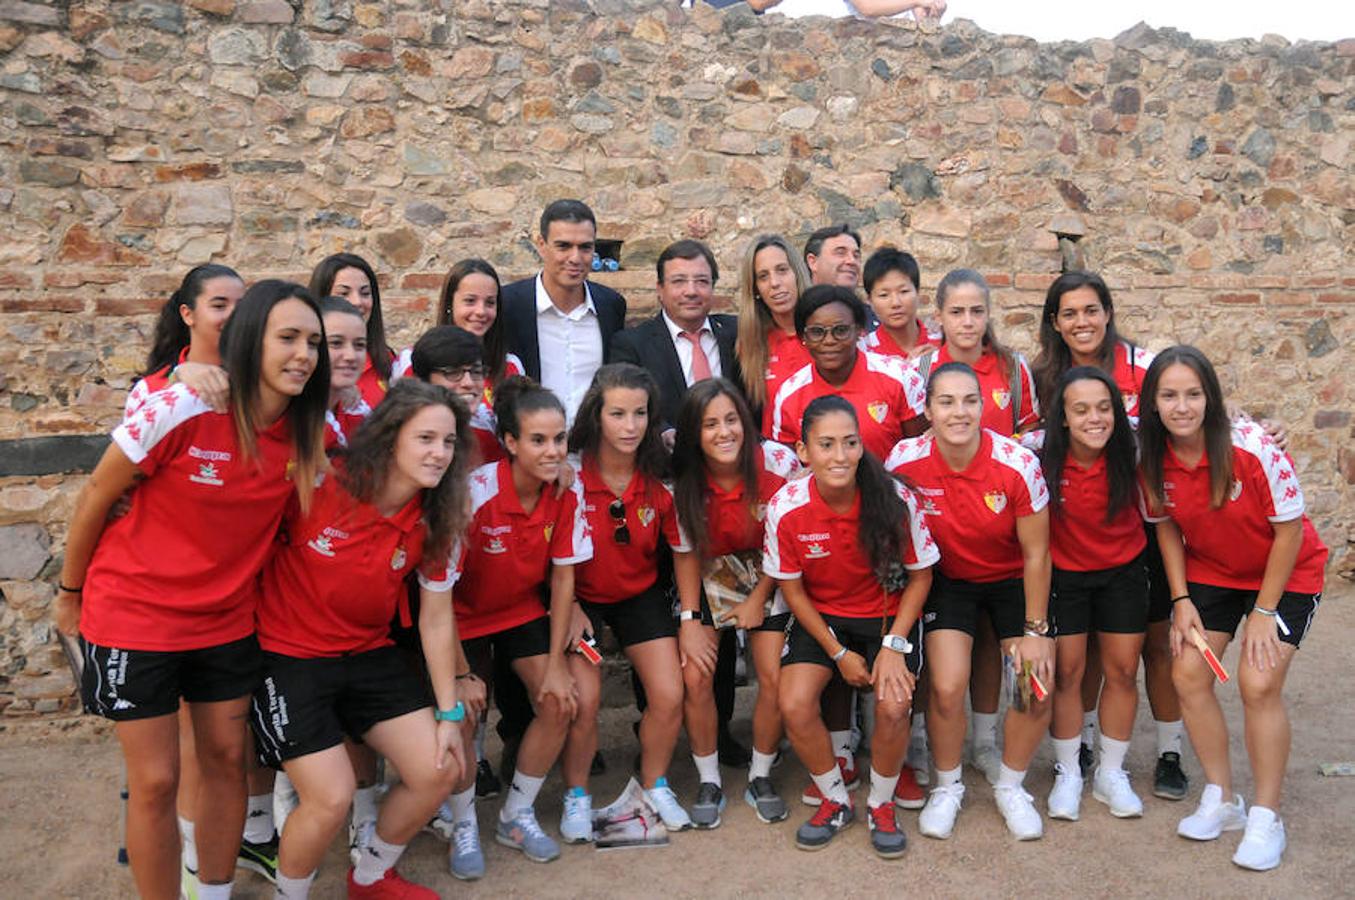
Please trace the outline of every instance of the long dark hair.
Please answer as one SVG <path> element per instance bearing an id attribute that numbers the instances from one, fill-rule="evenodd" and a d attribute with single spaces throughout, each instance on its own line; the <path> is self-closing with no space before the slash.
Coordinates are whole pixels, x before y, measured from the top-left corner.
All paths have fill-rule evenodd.
<path id="1" fill-rule="evenodd" d="M 1042 465 L 1050 496 L 1050 507 L 1055 515 L 1060 515 L 1061 476 L 1066 464 L 1071 442 L 1064 406 L 1065 394 L 1069 386 L 1078 381 L 1087 380 L 1099 382 L 1108 390 L 1113 412 L 1113 428 L 1110 438 L 1103 451 L 1109 485 L 1105 522 L 1110 523 L 1123 510 L 1134 502 L 1137 463 L 1135 435 L 1127 416 L 1119 389 L 1107 373 L 1097 367 L 1079 366 L 1068 370 L 1059 378 L 1046 413 L 1046 434 L 1041 453 Z"/>
<path id="2" fill-rule="evenodd" d="M 883 583 L 892 580 L 902 561 L 909 523 L 907 506 L 896 490 L 902 481 L 886 471 L 880 461 L 869 451 L 864 449 L 857 467 L 855 479 L 860 501 L 858 536 L 860 547 L 867 554 L 877 578 Z M 824 395 L 810 402 L 804 412 L 801 424 L 802 442 L 808 445 L 810 430 L 816 421 L 827 415 L 840 412 L 848 415 L 859 428 L 859 419 L 852 404 L 838 395 Z"/>
<path id="3" fill-rule="evenodd" d="M 256 283 L 246 291 L 224 327 L 221 338 L 222 363 L 229 378 L 229 404 L 242 456 L 248 460 L 255 455 L 257 447 L 256 411 L 260 395 L 262 351 L 269 316 L 274 307 L 286 300 L 295 298 L 305 303 L 314 313 L 322 330 L 316 366 L 300 394 L 289 401 L 286 414 L 289 421 L 294 453 L 292 477 L 304 512 L 308 510 L 317 475 L 324 463 L 323 436 L 329 403 L 329 359 L 323 333 L 323 318 L 316 300 L 303 285 L 275 279 L 267 279 Z"/>
<path id="4" fill-rule="evenodd" d="M 1231 426 L 1225 406 L 1221 387 L 1213 366 L 1201 351 L 1190 345 L 1177 345 L 1160 352 L 1151 364 L 1145 377 L 1140 409 L 1139 437 L 1140 441 L 1140 468 L 1150 508 L 1161 508 L 1163 499 L 1164 461 L 1169 434 L 1160 418 L 1156 401 L 1159 383 L 1163 373 L 1169 366 L 1178 364 L 1188 366 L 1198 376 L 1206 398 L 1206 408 L 1202 425 L 1205 448 L 1210 471 L 1210 495 L 1212 508 L 1220 508 L 1227 499 L 1233 479 L 1233 463 Z"/>
<path id="5" fill-rule="evenodd" d="M 345 449 L 340 451 L 345 463 L 341 471 L 341 480 L 346 490 L 359 501 L 371 503 L 387 482 L 399 432 L 415 414 L 430 406 L 445 406 L 453 412 L 457 426 L 453 461 L 436 486 L 421 490 L 423 515 L 427 526 L 423 555 L 428 559 L 445 558 L 457 536 L 464 531 L 469 516 L 467 474 L 475 445 L 468 410 L 458 397 L 446 389 L 411 378 L 404 378 L 393 384 L 378 406 L 361 424 Z"/>
<path id="6" fill-rule="evenodd" d="M 392 354 L 386 337 L 377 277 L 371 266 L 360 256 L 349 253 L 340 253 L 327 256 L 315 268 L 310 279 L 310 291 L 316 298 L 331 295 L 335 276 L 343 269 L 354 268 L 363 272 L 368 279 L 371 289 L 372 303 L 367 325 L 368 356 L 382 380 L 389 382 L 392 368 Z"/>
<path id="7" fill-rule="evenodd" d="M 982 295 L 988 314 L 985 331 L 981 344 L 996 355 L 1000 369 L 1009 385 L 1021 377 L 1015 353 L 998 340 L 993 324 L 991 290 L 982 274 L 972 269 L 961 268 L 950 271 L 942 279 L 935 290 L 935 298 L 944 341 L 949 341 L 944 332 L 944 311 L 947 298 L 953 289 L 966 284 L 977 288 Z"/>
<path id="8" fill-rule="evenodd" d="M 740 278 L 736 301 L 736 310 L 738 314 L 738 330 L 736 350 L 748 399 L 756 406 L 767 402 L 765 374 L 768 362 L 768 336 L 774 324 L 770 309 L 758 292 L 755 261 L 758 253 L 764 249 L 777 248 L 783 251 L 796 281 L 796 298 L 812 283 L 801 255 L 793 249 L 786 238 L 777 234 L 763 234 L 756 237 L 746 250 L 740 268 Z"/>
<path id="9" fill-rule="evenodd" d="M 546 410 L 556 411 L 565 416 L 564 406 L 553 392 L 526 376 L 514 376 L 504 380 L 495 390 L 493 408 L 497 420 L 496 433 L 500 440 L 510 434 L 516 439 L 520 437 L 520 417 L 525 414 Z"/>
<path id="10" fill-rule="evenodd" d="M 652 377 L 644 368 L 628 363 L 612 363 L 599 368 L 581 402 L 569 438 L 569 449 L 586 457 L 596 457 L 602 438 L 601 419 L 607 390 L 616 389 L 636 389 L 646 391 L 648 413 L 646 430 L 638 446 L 635 461 L 636 469 L 653 480 L 665 480 L 671 475 L 671 461 L 661 436 L 661 425 L 658 407 L 658 388 Z"/>
<path id="11" fill-rule="evenodd" d="M 1069 292 L 1081 288 L 1092 288 L 1107 316 L 1106 333 L 1097 355 L 1096 365 L 1107 372 L 1113 372 L 1116 346 L 1123 340 L 1131 344 L 1132 359 L 1132 343 L 1118 334 L 1114 316 L 1114 306 L 1110 290 L 1100 275 L 1091 272 L 1073 271 L 1062 274 L 1050 285 L 1045 298 L 1038 335 L 1040 350 L 1032 365 L 1032 374 L 1036 382 L 1039 404 L 1042 409 L 1050 405 L 1061 376 L 1073 366 L 1071 351 L 1055 327 L 1062 297 Z"/>
<path id="12" fill-rule="evenodd" d="M 724 378 L 713 378 L 697 383 L 687 392 L 676 418 L 676 428 L 672 459 L 675 507 L 686 534 L 699 554 L 704 554 L 710 543 L 706 510 L 709 488 L 704 454 L 701 445 L 702 422 L 709 406 L 717 397 L 724 396 L 730 399 L 739 417 L 744 432 L 738 460 L 738 469 L 750 510 L 758 504 L 759 472 L 758 462 L 759 430 L 747 403 L 734 383 Z"/>
<path id="13" fill-rule="evenodd" d="M 193 267 L 187 272 L 180 285 L 168 299 L 161 309 L 156 321 L 150 350 L 148 354 L 143 375 L 150 375 L 176 363 L 181 352 L 191 344 L 191 331 L 182 318 L 179 307 L 186 306 L 194 310 L 208 280 L 220 277 L 229 277 L 244 282 L 235 270 L 225 265 L 210 263 Z"/>
<path id="14" fill-rule="evenodd" d="M 440 296 L 437 314 L 437 325 L 454 325 L 453 314 L 453 297 L 462 280 L 469 274 L 484 274 L 495 282 L 496 306 L 495 319 L 481 339 L 483 345 L 484 361 L 487 368 L 487 382 L 492 385 L 503 378 L 507 353 L 506 331 L 503 322 L 503 316 L 500 279 L 494 267 L 484 259 L 468 258 L 454 264 L 445 278 Z"/>

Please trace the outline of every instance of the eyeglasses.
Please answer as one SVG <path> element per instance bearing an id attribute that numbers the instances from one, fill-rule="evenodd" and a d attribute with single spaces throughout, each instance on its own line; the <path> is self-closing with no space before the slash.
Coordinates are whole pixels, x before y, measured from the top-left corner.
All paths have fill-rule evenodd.
<path id="1" fill-rule="evenodd" d="M 854 334 L 856 329 L 855 325 L 839 324 L 829 327 L 815 325 L 804 328 L 804 337 L 807 343 L 823 343 L 830 335 L 836 341 L 848 341 Z"/>
<path id="2" fill-rule="evenodd" d="M 613 521 L 614 527 L 613 539 L 616 544 L 622 546 L 630 545 L 630 534 L 626 519 L 626 513 L 624 501 L 619 498 L 611 502 L 608 508 L 608 512 Z"/>
<path id="3" fill-rule="evenodd" d="M 460 381 L 468 375 L 474 380 L 483 380 L 487 373 L 486 367 L 480 363 L 467 366 L 454 366 L 437 368 L 432 371 L 443 376 L 450 381 L 455 382 Z"/>

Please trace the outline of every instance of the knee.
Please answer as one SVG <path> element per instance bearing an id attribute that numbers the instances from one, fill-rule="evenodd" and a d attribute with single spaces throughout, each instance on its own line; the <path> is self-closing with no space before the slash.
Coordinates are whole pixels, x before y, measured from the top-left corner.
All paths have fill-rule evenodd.
<path id="1" fill-rule="evenodd" d="M 413 772 L 400 771 L 401 780 L 417 795 L 431 799 L 436 797 L 439 803 L 452 792 L 464 774 L 450 757 L 441 769 L 429 763 L 419 767 Z M 473 758 L 467 761 L 467 767 L 473 772 Z"/>
<path id="2" fill-rule="evenodd" d="M 347 815 L 351 804 L 356 785 L 351 777 L 346 779 L 337 779 L 333 782 L 315 786 L 307 785 L 305 790 L 298 786 L 298 807 L 303 808 L 312 816 L 337 830 Z"/>
<path id="3" fill-rule="evenodd" d="M 893 733 L 901 731 L 907 731 L 911 726 L 911 711 L 909 705 L 893 700 L 877 699 L 875 709 L 875 727 L 877 731 Z"/>
<path id="4" fill-rule="evenodd" d="M 1127 662 L 1103 658 L 1103 671 L 1106 685 L 1122 690 L 1135 691 L 1137 687 L 1137 659 Z"/>
<path id="5" fill-rule="evenodd" d="M 178 772 L 172 765 L 141 766 L 135 771 L 129 771 L 129 784 L 128 797 L 136 802 L 155 807 L 175 803 L 178 786 Z"/>
<path id="6" fill-rule="evenodd" d="M 245 740 L 220 742 L 216 741 L 211 742 L 199 740 L 196 746 L 198 763 L 204 778 L 227 779 L 244 779 L 246 770 L 246 744 Z"/>
<path id="7" fill-rule="evenodd" d="M 1193 665 L 1181 658 L 1173 661 L 1171 672 L 1172 683 L 1179 697 L 1183 699 L 1194 697 L 1211 691 L 1213 674 L 1200 665 Z"/>
<path id="8" fill-rule="evenodd" d="M 677 721 L 681 718 L 684 693 L 680 687 L 674 682 L 665 681 L 662 685 L 653 689 L 646 688 L 648 705 L 644 714 L 652 716 L 657 720 L 672 721 Z"/>
<path id="9" fill-rule="evenodd" d="M 538 705 L 535 712 L 537 720 L 553 732 L 564 732 L 570 727 L 570 717 L 568 709 L 553 696 L 547 696 Z"/>
<path id="10" fill-rule="evenodd" d="M 783 720 L 788 728 L 800 728 L 806 726 L 819 717 L 820 711 L 819 697 L 815 696 L 809 696 L 802 693 L 783 690 L 778 694 L 778 706 Z"/>
<path id="11" fill-rule="evenodd" d="M 1251 709 L 1271 705 L 1279 700 L 1281 692 L 1281 683 L 1279 679 L 1258 673 L 1248 668 L 1243 668 L 1239 678 L 1239 694 L 1245 708 Z"/>
<path id="12" fill-rule="evenodd" d="M 683 668 L 683 680 L 685 693 L 688 700 L 697 699 L 702 699 L 709 695 L 713 695 L 713 680 L 711 676 L 698 671 L 694 665 Z"/>
<path id="13" fill-rule="evenodd" d="M 960 716 L 963 712 L 967 684 L 961 682 L 949 683 L 934 676 L 929 697 L 929 709 L 945 717 Z"/>

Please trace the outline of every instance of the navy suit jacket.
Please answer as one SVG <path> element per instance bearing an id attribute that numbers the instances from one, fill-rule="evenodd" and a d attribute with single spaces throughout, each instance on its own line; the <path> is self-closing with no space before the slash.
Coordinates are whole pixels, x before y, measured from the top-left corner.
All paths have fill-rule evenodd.
<path id="1" fill-rule="evenodd" d="M 500 313 L 504 318 L 508 349 L 520 358 L 528 375 L 535 380 L 540 381 L 540 355 L 536 319 L 536 275 L 503 286 L 500 293 L 501 305 Z M 613 335 L 625 328 L 626 300 L 620 293 L 601 284 L 586 282 L 598 316 L 604 364 L 609 361 L 609 350 Z"/>
<path id="2" fill-rule="evenodd" d="M 649 371 L 657 383 L 660 396 L 659 413 L 665 427 L 676 425 L 678 413 L 688 389 L 674 341 L 660 314 L 616 334 L 612 340 L 610 362 L 630 362 Z M 742 389 L 743 385 L 735 349 L 737 334 L 737 318 L 733 315 L 713 314 L 708 317 L 718 348 L 722 376 Z"/>

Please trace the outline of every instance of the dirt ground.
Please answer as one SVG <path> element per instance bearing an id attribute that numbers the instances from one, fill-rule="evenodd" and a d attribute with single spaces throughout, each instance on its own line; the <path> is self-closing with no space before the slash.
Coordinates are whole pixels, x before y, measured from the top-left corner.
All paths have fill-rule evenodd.
<path id="1" fill-rule="evenodd" d="M 725 789 L 732 802 L 717 832 L 677 834 L 667 848 L 600 852 L 588 846 L 566 848 L 559 862 L 538 866 L 487 840 L 488 876 L 474 885 L 455 882 L 445 870 L 446 845 L 428 834 L 417 836 L 401 865 L 402 873 L 450 897 L 572 897 L 590 894 L 669 898 L 827 893 L 837 896 L 878 896 L 887 883 L 927 896 L 1124 896 L 1128 895 L 1329 897 L 1355 894 L 1355 778 L 1323 778 L 1317 768 L 1322 761 L 1355 761 L 1355 703 L 1350 699 L 1351 657 L 1347 642 L 1355 632 L 1355 587 L 1335 581 L 1293 669 L 1286 692 L 1295 732 L 1283 804 L 1290 845 L 1282 867 L 1268 874 L 1246 873 L 1229 862 L 1237 833 L 1210 844 L 1193 844 L 1175 836 L 1175 822 L 1192 808 L 1202 783 L 1198 763 L 1186 753 L 1193 794 L 1183 804 L 1158 800 L 1149 791 L 1155 738 L 1144 701 L 1128 763 L 1147 808 L 1142 820 L 1115 820 L 1087 792 L 1081 822 L 1047 822 L 1044 840 L 1021 844 L 1008 837 L 983 777 L 966 769 L 967 799 L 953 839 L 938 842 L 918 836 L 914 811 L 900 814 L 911 846 L 903 860 L 884 862 L 870 853 L 866 827 L 859 822 L 821 853 L 797 852 L 792 836 L 809 809 L 794 803 L 790 821 L 764 826 L 741 801 L 745 773 L 725 769 Z M 133 896 L 129 871 L 115 864 L 120 812 L 117 792 L 122 764 L 116 744 L 102 723 L 86 718 L 0 724 L 0 845 L 10 848 L 0 860 L 0 896 L 19 898 L 111 898 Z M 623 787 L 634 751 L 628 709 L 605 712 L 602 741 L 609 769 L 592 787 L 598 805 L 608 802 Z M 1233 683 L 1221 690 L 1232 733 L 1237 789 L 1251 796 L 1236 688 Z M 342 897 L 346 860 L 337 841 L 315 884 L 315 898 Z M 1032 767 L 1027 784 L 1041 809 L 1051 784 L 1052 757 L 1046 744 Z M 561 785 L 552 776 L 538 805 L 542 824 L 557 834 Z M 797 796 L 806 776 L 793 757 L 774 771 L 774 780 L 787 798 Z M 235 897 L 271 898 L 271 886 L 253 873 L 240 871 Z M 689 799 L 695 788 L 693 771 L 681 746 L 673 780 L 680 796 Z M 493 801 L 481 809 L 482 834 L 497 809 Z M 736 722 L 736 733 L 747 736 L 747 716 Z M 752 694 L 745 688 L 739 700 L 746 713 Z M 1224 659 L 1231 672 L 1236 666 L 1235 649 Z"/>

